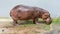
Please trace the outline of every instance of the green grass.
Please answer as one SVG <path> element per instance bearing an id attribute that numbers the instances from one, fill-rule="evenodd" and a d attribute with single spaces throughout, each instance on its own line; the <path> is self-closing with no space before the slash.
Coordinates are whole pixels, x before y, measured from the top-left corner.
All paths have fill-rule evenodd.
<path id="1" fill-rule="evenodd" d="M 39 23 L 38 25 L 34 24 L 33 23 L 31 20 L 27 20 L 22 23 L 19 24 L 21 25 L 17 27 L 20 28 L 20 29 L 28 27 L 29 28 L 35 28 L 40 29 L 49 30 L 50 29 L 50 25 L 46 25 L 45 23 Z"/>
<path id="2" fill-rule="evenodd" d="M 56 18 L 51 19 L 53 20 L 52 23 L 54 24 L 58 24 L 59 26 L 60 22 L 60 17 Z"/>

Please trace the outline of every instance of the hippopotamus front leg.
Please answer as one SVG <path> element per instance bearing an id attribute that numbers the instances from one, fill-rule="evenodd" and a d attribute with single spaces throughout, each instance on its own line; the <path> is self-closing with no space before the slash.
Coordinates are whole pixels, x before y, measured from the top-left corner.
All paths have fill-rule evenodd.
<path id="1" fill-rule="evenodd" d="M 33 21 L 34 24 L 40 24 L 38 22 L 38 18 L 34 18 Z"/>

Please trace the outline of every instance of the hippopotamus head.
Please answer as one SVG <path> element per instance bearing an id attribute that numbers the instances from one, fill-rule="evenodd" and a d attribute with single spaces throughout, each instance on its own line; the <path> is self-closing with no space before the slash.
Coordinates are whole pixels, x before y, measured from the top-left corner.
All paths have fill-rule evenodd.
<path id="1" fill-rule="evenodd" d="M 52 20 L 50 16 L 50 14 L 47 10 L 46 12 L 43 12 L 41 16 L 41 17 L 44 21 L 45 22 L 47 23 L 45 24 L 51 24 Z"/>

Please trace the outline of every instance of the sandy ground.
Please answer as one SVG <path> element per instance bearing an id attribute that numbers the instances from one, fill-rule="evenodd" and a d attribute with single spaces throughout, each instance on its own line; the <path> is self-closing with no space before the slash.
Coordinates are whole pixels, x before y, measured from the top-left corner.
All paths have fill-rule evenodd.
<path id="1" fill-rule="evenodd" d="M 57 30 L 58 31 L 59 28 L 60 30 L 59 26 L 57 27 L 58 26 L 54 27 L 56 26 L 53 27 L 53 25 L 50 25 L 50 29 L 51 28 L 49 32 L 47 32 L 47 31 L 43 29 L 39 29 L 30 27 L 28 29 L 28 27 L 20 29 L 21 28 L 17 28 L 17 26 L 13 26 L 12 23 L 13 20 L 11 19 L 0 19 L 0 34 L 54 34 L 58 34 Z M 55 32 L 56 33 L 54 33 L 54 32 Z"/>

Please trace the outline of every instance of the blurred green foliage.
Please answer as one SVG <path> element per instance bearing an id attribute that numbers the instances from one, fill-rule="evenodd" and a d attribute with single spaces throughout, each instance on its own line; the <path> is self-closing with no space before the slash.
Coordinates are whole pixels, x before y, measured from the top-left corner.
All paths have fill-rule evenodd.
<path id="1" fill-rule="evenodd" d="M 60 24 L 60 17 L 56 18 L 53 18 L 52 21 L 53 24 Z"/>

